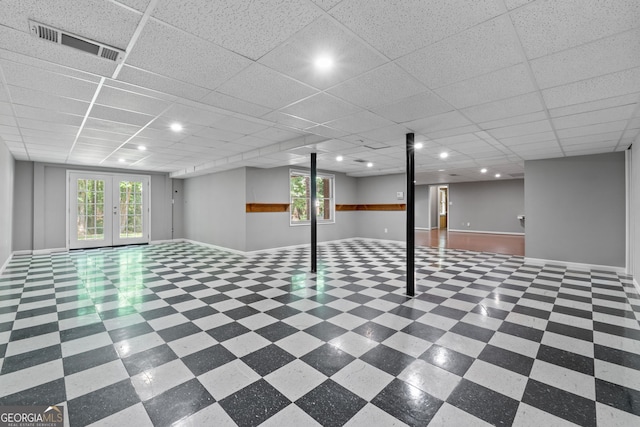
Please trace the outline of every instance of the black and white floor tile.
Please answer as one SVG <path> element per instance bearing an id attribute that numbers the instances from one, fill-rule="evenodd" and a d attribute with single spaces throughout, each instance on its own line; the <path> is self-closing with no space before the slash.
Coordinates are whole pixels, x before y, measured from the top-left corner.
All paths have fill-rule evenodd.
<path id="1" fill-rule="evenodd" d="M 309 274 L 307 248 L 263 252 L 248 257 L 185 243 L 75 251 L 43 256 L 16 256 L 0 278 L 0 405 L 64 405 L 70 426 L 98 425 L 335 426 L 542 426 L 640 426 L 640 300 L 630 277 L 606 271 L 569 269 L 558 265 L 529 265 L 520 257 L 432 248 L 416 248 L 417 286 L 416 298 L 405 297 L 404 246 L 394 243 L 356 240 L 320 245 L 318 274 Z"/>

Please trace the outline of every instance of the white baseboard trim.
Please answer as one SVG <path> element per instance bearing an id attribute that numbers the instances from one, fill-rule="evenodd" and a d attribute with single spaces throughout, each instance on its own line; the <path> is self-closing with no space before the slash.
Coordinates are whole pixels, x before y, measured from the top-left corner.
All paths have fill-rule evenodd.
<path id="1" fill-rule="evenodd" d="M 234 249 L 224 247 L 207 243 L 193 240 L 189 239 L 181 239 L 181 242 L 189 243 L 193 244 L 207 247 L 232 253 L 242 255 L 246 255 L 246 252 Z"/>
<path id="2" fill-rule="evenodd" d="M 68 249 L 65 247 L 61 248 L 52 248 L 46 249 L 34 250 L 32 251 L 32 255 L 48 255 L 53 253 L 64 252 L 68 252 Z"/>
<path id="3" fill-rule="evenodd" d="M 633 280 L 633 284 L 635 288 L 637 293 L 640 294 L 640 284 L 634 277 Z"/>
<path id="4" fill-rule="evenodd" d="M 32 250 L 18 250 L 20 251 L 15 251 L 13 252 L 13 256 L 31 255 L 32 254 Z"/>
<path id="5" fill-rule="evenodd" d="M 455 229 L 450 229 L 447 231 L 455 232 L 468 233 L 489 234 L 507 235 L 511 235 L 524 236 L 525 234 L 526 233 L 513 232 L 509 232 L 487 231 L 475 230 Z"/>
<path id="6" fill-rule="evenodd" d="M 416 230 L 431 230 L 431 228 L 427 227 L 415 227 Z"/>
<path id="7" fill-rule="evenodd" d="M 602 265 L 598 265 L 592 264 L 571 262 L 545 259 L 525 257 L 525 262 L 533 264 L 553 264 L 579 269 L 587 269 L 585 270 L 597 269 L 614 272 L 618 273 L 625 274 L 625 268 L 621 267 Z"/>
<path id="8" fill-rule="evenodd" d="M 149 243 L 150 245 L 154 245 L 170 243 L 174 243 L 185 242 L 186 240 L 182 238 L 178 238 L 176 239 L 154 240 L 150 241 Z"/>

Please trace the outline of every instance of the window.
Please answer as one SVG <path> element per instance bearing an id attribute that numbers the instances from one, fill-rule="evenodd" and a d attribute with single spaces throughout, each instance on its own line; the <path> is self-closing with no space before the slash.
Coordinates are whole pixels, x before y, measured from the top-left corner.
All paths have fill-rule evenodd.
<path id="1" fill-rule="evenodd" d="M 310 174 L 307 172 L 291 170 L 290 173 L 290 221 L 291 225 L 296 225 L 309 224 L 311 219 L 310 205 L 311 203 L 311 189 Z M 335 222 L 334 215 L 335 208 L 334 193 L 334 175 L 317 174 L 316 179 L 316 216 L 318 223 L 330 223 Z"/>

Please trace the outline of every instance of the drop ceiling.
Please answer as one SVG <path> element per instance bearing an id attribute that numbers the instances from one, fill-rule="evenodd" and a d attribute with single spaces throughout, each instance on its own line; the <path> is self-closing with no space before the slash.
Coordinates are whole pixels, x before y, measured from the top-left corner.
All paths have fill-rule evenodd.
<path id="1" fill-rule="evenodd" d="M 633 0 L 462 0 L 433 1 L 415 0 L 245 0 L 176 2 L 168 0 L 74 1 L 4 0 L 0 17 L 0 137 L 17 160 L 166 172 L 177 179 L 246 166 L 263 168 L 308 164 L 310 151 L 318 152 L 318 167 L 357 176 L 397 173 L 405 170 L 405 134 L 412 131 L 424 147 L 416 153 L 417 180 L 421 183 L 481 180 L 500 172 L 502 177 L 522 176 L 525 160 L 614 152 L 627 149 L 640 132 L 640 2 Z M 125 51 L 122 61 L 115 62 L 36 38 L 30 33 L 29 19 Z M 313 66 L 318 55 L 331 55 L 335 66 L 325 73 Z M 180 132 L 171 131 L 170 124 L 178 122 L 184 127 Z"/>

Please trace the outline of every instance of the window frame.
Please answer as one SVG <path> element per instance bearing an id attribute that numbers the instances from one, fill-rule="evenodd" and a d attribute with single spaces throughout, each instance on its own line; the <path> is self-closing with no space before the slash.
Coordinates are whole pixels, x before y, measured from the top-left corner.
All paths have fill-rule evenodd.
<path id="1" fill-rule="evenodd" d="M 329 179 L 330 185 L 330 193 L 331 197 L 321 199 L 324 200 L 329 200 L 330 219 L 322 219 L 317 216 L 317 224 L 333 224 L 336 222 L 335 215 L 336 214 L 335 207 L 335 175 L 324 173 L 317 173 L 315 178 Z M 291 181 L 294 176 L 301 176 L 310 178 L 310 172 L 304 170 L 290 169 L 288 182 L 290 210 L 289 211 L 289 220 L 290 226 L 306 226 L 311 224 L 311 220 L 293 220 L 293 197 L 291 189 Z M 310 193 L 308 198 L 305 198 L 311 203 Z"/>

